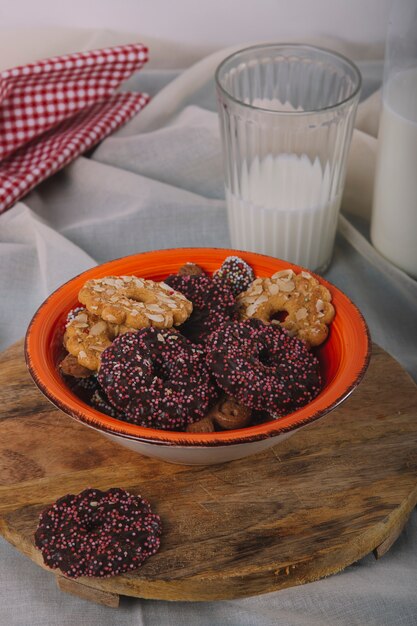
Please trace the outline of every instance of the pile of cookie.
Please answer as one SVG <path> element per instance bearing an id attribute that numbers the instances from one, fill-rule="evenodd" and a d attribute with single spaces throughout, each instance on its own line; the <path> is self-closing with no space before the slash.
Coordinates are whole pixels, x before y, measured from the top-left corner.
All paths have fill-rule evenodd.
<path id="1" fill-rule="evenodd" d="M 303 406 L 317 396 L 322 386 L 319 364 L 313 349 L 325 341 L 334 315 L 330 291 L 309 273 L 302 270 L 298 275 L 291 269 L 280 270 L 270 277 L 256 278 L 251 267 L 238 256 L 226 257 L 220 268 L 211 276 L 191 261 L 161 282 L 134 276 L 110 276 L 86 281 L 78 295 L 81 306 L 69 312 L 63 342 L 68 353 L 59 365 L 61 373 L 74 392 L 95 408 L 118 419 L 153 428 L 197 432 L 242 428 L 262 421 L 276 419 Z"/>

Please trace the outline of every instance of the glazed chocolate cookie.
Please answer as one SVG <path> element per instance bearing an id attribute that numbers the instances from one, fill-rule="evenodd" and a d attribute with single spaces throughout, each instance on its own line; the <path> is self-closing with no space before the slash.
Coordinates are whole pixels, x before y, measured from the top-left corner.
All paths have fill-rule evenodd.
<path id="1" fill-rule="evenodd" d="M 96 375 L 91 375 L 91 371 L 89 377 L 81 378 L 76 378 L 70 375 L 66 375 L 61 369 L 61 373 L 64 374 L 64 380 L 73 393 L 85 403 L 103 413 L 117 419 L 124 419 L 124 415 L 122 411 L 120 411 L 109 402 L 103 390 L 98 382 Z"/>
<path id="2" fill-rule="evenodd" d="M 216 281 L 205 275 L 171 275 L 164 281 L 175 290 L 181 293 L 193 303 L 193 311 L 190 317 L 179 329 L 182 334 L 194 343 L 203 345 L 209 335 L 225 321 L 237 319 L 237 314 L 235 304 L 235 298 L 228 284 L 220 281 Z"/>
<path id="3" fill-rule="evenodd" d="M 151 327 L 132 333 L 127 333 L 118 337 L 102 354 L 98 380 L 111 404 L 124 414 L 126 421 L 143 426 L 167 430 L 186 430 L 187 425 L 203 417 L 207 411 L 209 404 L 217 398 L 217 389 L 206 364 L 202 351 L 173 329 L 158 329 Z"/>
<path id="4" fill-rule="evenodd" d="M 278 326 L 268 325 L 258 319 L 250 319 L 243 322 L 226 323 L 209 337 L 206 346 L 208 364 L 221 388 L 244 405 L 259 410 L 265 410 L 275 415 L 284 415 L 308 403 L 320 392 L 321 380 L 318 360 L 308 349 L 303 341 L 289 335 L 287 331 Z"/>
<path id="5" fill-rule="evenodd" d="M 87 489 L 77 495 L 69 494 L 59 499 L 52 506 L 41 513 L 38 527 L 35 533 L 35 545 L 42 553 L 44 563 L 51 568 L 59 568 L 67 577 L 76 578 L 81 576 L 96 577 L 110 577 L 139 568 L 145 560 L 157 552 L 160 545 L 161 521 L 158 515 L 152 513 L 149 503 L 139 495 L 133 495 L 120 488 L 113 488 L 105 492 L 95 489 Z"/>
<path id="6" fill-rule="evenodd" d="M 235 297 L 244 291 L 248 289 L 251 284 L 255 279 L 255 274 L 251 266 L 238 256 L 228 256 L 219 269 L 213 275 L 214 280 L 217 280 L 223 282 L 229 286 L 232 292 Z"/>

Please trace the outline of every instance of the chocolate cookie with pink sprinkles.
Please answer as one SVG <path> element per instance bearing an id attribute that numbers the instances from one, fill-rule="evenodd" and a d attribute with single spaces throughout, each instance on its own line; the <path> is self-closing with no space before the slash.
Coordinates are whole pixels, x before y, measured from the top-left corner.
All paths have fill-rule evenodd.
<path id="1" fill-rule="evenodd" d="M 182 294 L 193 303 L 193 311 L 187 321 L 178 328 L 182 334 L 195 344 L 204 345 L 208 336 L 220 326 L 223 322 L 237 319 L 237 313 L 234 294 L 229 284 L 221 280 L 216 280 L 206 275 L 187 275 L 175 274 L 165 279 L 165 283 Z"/>
<path id="2" fill-rule="evenodd" d="M 98 380 L 110 403 L 124 414 L 125 421 L 152 428 L 167 430 L 186 430 L 187 425 L 202 418 L 206 413 L 210 403 L 217 400 L 218 390 L 207 366 L 203 352 L 175 330 L 149 327 L 135 332 L 129 332 L 119 336 L 112 343 L 102 354 Z"/>
<path id="3" fill-rule="evenodd" d="M 226 283 L 232 291 L 235 297 L 247 290 L 256 277 L 252 267 L 242 259 L 236 256 L 228 256 L 224 261 L 221 266 L 213 275 L 214 280 Z"/>
<path id="4" fill-rule="evenodd" d="M 266 410 L 275 418 L 286 414 L 303 406 L 309 402 L 321 391 L 321 380 L 318 360 L 302 341 L 290 336 L 287 331 L 276 325 L 268 325 L 257 319 L 251 319 L 241 322 L 225 323 L 209 337 L 206 346 L 207 362 L 221 388 L 244 405 L 257 410 Z"/>
<path id="5" fill-rule="evenodd" d="M 94 577 L 110 577 L 139 568 L 145 560 L 157 552 L 160 546 L 161 522 L 159 516 L 153 513 L 149 503 L 139 495 L 133 495 L 120 488 L 112 488 L 105 492 L 89 488 L 78 494 L 69 494 L 59 499 L 50 507 L 41 513 L 35 536 L 35 545 L 42 553 L 44 563 L 51 568 L 59 568 L 67 577 L 76 578 L 81 576 Z"/>

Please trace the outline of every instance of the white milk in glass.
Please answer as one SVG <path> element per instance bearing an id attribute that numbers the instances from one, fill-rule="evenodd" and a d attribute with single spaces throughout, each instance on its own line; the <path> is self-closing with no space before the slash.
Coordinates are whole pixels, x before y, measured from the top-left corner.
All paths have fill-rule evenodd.
<path id="1" fill-rule="evenodd" d="M 371 234 L 372 242 L 379 251 L 396 265 L 417 278 L 417 67 L 397 73 L 388 83 L 385 88 L 378 138 L 378 153 L 375 182 Z"/>
<path id="2" fill-rule="evenodd" d="M 333 248 L 341 196 L 332 197 L 330 192 L 331 178 L 328 164 L 323 170 L 320 160 L 310 161 L 306 155 L 298 156 L 294 154 L 280 154 L 276 156 L 269 155 L 262 159 L 255 158 L 250 164 L 244 163 L 239 177 L 241 194 L 239 198 L 226 188 L 230 232 L 233 247 L 266 254 L 287 260 L 314 270 L 323 270 L 329 263 Z"/>

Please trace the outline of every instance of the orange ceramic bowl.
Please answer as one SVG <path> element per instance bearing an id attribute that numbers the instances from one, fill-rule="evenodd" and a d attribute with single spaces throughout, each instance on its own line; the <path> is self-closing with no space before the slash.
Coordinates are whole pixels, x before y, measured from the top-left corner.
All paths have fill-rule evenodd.
<path id="1" fill-rule="evenodd" d="M 362 379 L 370 359 L 370 341 L 367 326 L 359 310 L 341 291 L 320 277 L 320 281 L 330 290 L 336 314 L 326 341 L 317 351 L 325 386 L 318 396 L 306 406 L 277 420 L 237 430 L 208 433 L 189 433 L 158 430 L 127 423 L 105 415 L 87 405 L 64 384 L 57 367 L 62 351 L 62 340 L 67 313 L 78 304 L 77 295 L 85 280 L 112 275 L 134 275 L 160 281 L 189 261 L 197 263 L 210 274 L 219 267 L 228 255 L 238 255 L 249 263 L 259 277 L 269 276 L 279 270 L 291 268 L 297 273 L 303 269 L 282 260 L 258 254 L 225 249 L 197 248 L 182 248 L 141 253 L 112 261 L 90 269 L 61 286 L 43 303 L 34 316 L 27 331 L 25 345 L 26 362 L 34 382 L 52 403 L 70 416 L 113 440 L 140 453 L 176 463 L 193 464 L 219 463 L 246 456 L 275 445 L 295 432 L 301 427 L 321 418 L 348 397 Z"/>

